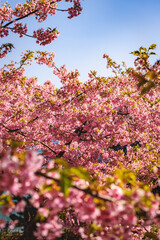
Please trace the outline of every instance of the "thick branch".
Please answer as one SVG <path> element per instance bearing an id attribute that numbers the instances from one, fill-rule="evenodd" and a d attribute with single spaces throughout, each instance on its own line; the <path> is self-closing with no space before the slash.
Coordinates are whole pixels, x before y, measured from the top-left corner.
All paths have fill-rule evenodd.
<path id="1" fill-rule="evenodd" d="M 111 202 L 115 201 L 111 198 L 107 196 L 104 197 L 103 195 L 103 197 L 101 196 L 97 193 L 91 192 L 93 191 L 89 188 L 84 189 L 80 188 L 73 184 L 72 183 L 72 188 L 76 189 L 90 195 L 95 198 L 97 198 L 106 202 Z M 53 180 L 59 184 L 60 182 L 60 180 L 46 175 L 40 172 L 36 172 L 36 175 L 41 176 L 48 179 Z"/>
<path id="2" fill-rule="evenodd" d="M 1 27 L 5 28 L 12 24 L 12 23 L 16 21 L 16 22 L 23 19 L 28 17 L 29 16 L 34 14 L 40 10 L 37 9 L 21 17 L 19 17 L 9 22 L 3 26 Z M 56 9 L 56 11 L 61 11 L 64 12 L 69 10 L 67 9 Z M 54 4 L 55 2 L 54 1 L 49 4 Z"/>
<path id="3" fill-rule="evenodd" d="M 9 22 L 2 27 L 5 28 L 12 24 L 12 23 L 16 21 L 16 22 L 29 16 L 39 11 L 37 10 L 35 10 L 21 17 L 15 19 Z"/>

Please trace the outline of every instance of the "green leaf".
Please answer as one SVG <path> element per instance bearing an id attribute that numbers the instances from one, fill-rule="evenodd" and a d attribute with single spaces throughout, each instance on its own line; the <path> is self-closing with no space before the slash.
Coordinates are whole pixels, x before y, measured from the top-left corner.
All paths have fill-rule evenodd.
<path id="1" fill-rule="evenodd" d="M 136 179 L 135 173 L 130 170 L 123 168 L 118 169 L 118 167 L 115 171 L 116 176 L 118 176 L 118 177 L 122 182 L 126 182 L 129 183 L 134 186 L 135 185 L 137 184 Z"/>
<path id="2" fill-rule="evenodd" d="M 151 87 L 152 89 L 155 85 L 154 82 L 152 82 L 150 81 L 147 86 L 142 89 L 141 94 L 142 95 L 143 95 L 151 90 Z"/>
<path id="3" fill-rule="evenodd" d="M 74 174 L 80 178 L 86 180 L 87 181 L 91 180 L 90 174 L 82 167 L 77 167 L 79 168 L 72 168 L 70 169 L 70 173 Z"/>
<path id="4" fill-rule="evenodd" d="M 149 71 L 149 72 L 145 74 L 145 78 L 148 80 L 152 80 L 156 78 L 157 76 L 155 72 L 156 71 Z"/>
<path id="5" fill-rule="evenodd" d="M 57 171 L 57 167 L 53 167 L 53 168 L 46 169 L 46 173 Z"/>
<path id="6" fill-rule="evenodd" d="M 11 196 L 3 194 L 0 196 L 0 206 L 6 205 L 9 204 L 9 203 L 11 200 L 12 199 Z"/>
<path id="7" fill-rule="evenodd" d="M 139 56 L 139 51 L 134 51 L 130 53 L 134 55 L 136 56 Z"/>
<path id="8" fill-rule="evenodd" d="M 152 44 L 152 46 L 151 44 L 148 50 L 153 49 L 154 49 L 158 46 L 156 44 Z"/>
<path id="9" fill-rule="evenodd" d="M 9 52 L 10 50 L 11 52 L 12 48 L 15 48 L 13 44 L 11 43 L 5 43 L 7 44 L 2 44 L 0 47 L 0 52 L 3 48 L 7 48 L 5 47 L 9 48 Z"/>
<path id="10" fill-rule="evenodd" d="M 138 89 L 139 88 L 147 82 L 148 81 L 144 78 L 140 81 L 139 82 L 137 85 Z"/>
<path id="11" fill-rule="evenodd" d="M 133 74 L 135 78 L 137 78 L 139 80 L 143 80 L 144 78 L 144 77 L 135 71 L 132 71 Z"/>
<path id="12" fill-rule="evenodd" d="M 158 55 L 154 52 L 150 52 L 149 55 Z"/>
<path id="13" fill-rule="evenodd" d="M 24 143 L 23 141 L 20 141 L 12 139 L 10 143 L 10 145 L 13 149 L 14 148 L 22 147 Z"/>
<path id="14" fill-rule="evenodd" d="M 56 163 L 63 166 L 67 168 L 71 167 L 70 166 L 65 160 L 60 158 L 56 158 L 55 160 L 55 164 Z"/>
<path id="15" fill-rule="evenodd" d="M 147 52 L 147 49 L 145 47 L 140 47 L 139 50 L 141 53 L 143 49 L 144 52 Z"/>
<path id="16" fill-rule="evenodd" d="M 42 189 L 42 191 L 47 191 L 45 190 L 49 191 L 52 191 L 53 189 L 53 188 L 52 184 L 43 184 Z"/>
<path id="17" fill-rule="evenodd" d="M 70 177 L 69 177 L 67 172 L 66 169 L 60 172 L 60 184 L 61 190 L 64 194 L 64 195 L 66 198 L 69 194 L 69 188 L 71 187 L 72 181 Z"/>
<path id="18" fill-rule="evenodd" d="M 38 213 L 37 213 L 35 217 L 35 221 L 43 222 L 45 219 L 45 218 L 42 214 Z"/>
<path id="19" fill-rule="evenodd" d="M 158 238 L 156 234 L 152 232 L 146 232 L 144 235 L 144 236 L 150 238 L 148 239 L 158 240 Z"/>

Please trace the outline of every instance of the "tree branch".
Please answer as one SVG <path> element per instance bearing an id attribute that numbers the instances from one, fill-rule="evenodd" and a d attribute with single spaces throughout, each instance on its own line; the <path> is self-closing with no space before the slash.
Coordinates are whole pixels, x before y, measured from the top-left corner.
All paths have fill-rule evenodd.
<path id="1" fill-rule="evenodd" d="M 33 38 L 35 38 L 33 36 L 25 33 L 20 33 L 28 37 Z M 14 28 L 9 27 L 5 27 L 11 30 L 14 30 Z"/>
<path id="2" fill-rule="evenodd" d="M 28 17 L 29 16 L 34 14 L 40 10 L 37 9 L 21 17 L 19 17 L 9 22 L 3 26 L 1 27 L 5 28 L 12 24 L 14 22 L 16 22 L 20 20 Z M 65 12 L 69 10 L 67 9 L 56 9 L 55 7 L 56 11 L 60 11 Z M 53 4 L 56 2 L 53 1 L 49 4 Z"/>
<path id="3" fill-rule="evenodd" d="M 90 195 L 95 198 L 97 198 L 106 202 L 111 202 L 115 201 L 111 198 L 107 196 L 103 197 L 101 196 L 97 193 L 91 192 L 93 191 L 89 188 L 84 189 L 80 188 L 73 184 L 72 187 L 73 188 L 83 192 Z M 41 176 L 48 179 L 53 180 L 57 183 L 58 183 L 59 185 L 60 181 L 59 179 L 48 176 L 43 173 L 39 172 L 34 173 L 38 176 Z"/>
<path id="4" fill-rule="evenodd" d="M 15 130 L 10 129 L 3 124 L 1 125 L 9 131 L 7 132 L 15 132 L 24 137 L 28 138 L 30 137 L 28 137 L 23 133 L 18 130 L 20 129 L 13 129 Z M 40 141 L 36 139 L 33 138 L 29 140 L 31 140 L 37 142 L 41 144 L 47 148 L 55 154 L 57 155 L 57 153 L 50 147 L 46 144 L 41 141 Z"/>

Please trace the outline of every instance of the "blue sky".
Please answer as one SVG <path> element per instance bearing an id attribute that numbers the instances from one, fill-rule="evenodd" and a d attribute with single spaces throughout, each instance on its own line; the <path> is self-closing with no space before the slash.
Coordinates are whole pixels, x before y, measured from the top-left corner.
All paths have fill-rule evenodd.
<path id="1" fill-rule="evenodd" d="M 43 23 L 39 24 L 31 17 L 27 19 L 27 21 L 29 28 L 29 34 L 33 29 L 43 27 L 56 27 L 60 32 L 60 36 L 50 44 L 43 47 L 36 44 L 34 39 L 25 37 L 19 38 L 17 34 L 12 34 L 7 38 L 0 39 L 1 43 L 12 42 L 15 46 L 15 50 L 4 59 L 0 60 L 0 66 L 12 60 L 18 60 L 21 53 L 28 49 L 34 50 L 41 50 L 54 51 L 56 55 L 55 60 L 56 66 L 59 67 L 64 64 L 67 66 L 68 70 L 78 69 L 80 73 L 80 80 L 84 82 L 88 79 L 88 72 L 91 70 L 96 70 L 100 76 L 107 76 L 111 73 L 106 68 L 106 62 L 102 57 L 104 53 L 109 54 L 112 59 L 118 63 L 125 61 L 128 66 L 133 66 L 134 57 L 129 52 L 136 50 L 141 46 L 147 47 L 151 44 L 154 43 L 158 45 L 157 50 L 158 55 L 160 48 L 160 0 L 83 0 L 82 2 L 83 10 L 81 15 L 71 20 L 67 18 L 68 14 L 59 12 L 54 16 L 50 17 Z M 61 87 L 59 81 L 52 73 L 52 70 L 44 66 L 38 66 L 34 64 L 31 66 L 26 68 L 26 74 L 28 77 L 35 76 L 38 78 L 39 83 L 43 84 L 46 80 L 50 79 L 57 87 Z M 70 3 L 60 3 L 58 8 L 66 8 Z M 23 1 L 13 0 L 8 0 L 12 5 Z M 159 56 L 155 56 L 155 60 L 157 60 Z"/>

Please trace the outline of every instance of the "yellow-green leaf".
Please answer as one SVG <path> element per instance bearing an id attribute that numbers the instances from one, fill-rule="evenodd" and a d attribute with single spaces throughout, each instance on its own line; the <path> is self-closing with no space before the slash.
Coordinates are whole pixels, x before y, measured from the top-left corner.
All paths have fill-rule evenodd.
<path id="1" fill-rule="evenodd" d="M 84 168 L 80 167 L 76 168 L 71 168 L 70 171 L 73 175 L 74 174 L 80 178 L 85 180 L 88 181 L 91 179 L 90 176 L 90 175 Z"/>
<path id="2" fill-rule="evenodd" d="M 154 49 L 158 46 L 156 44 L 152 44 L 151 46 L 150 44 L 149 51 L 150 49 Z"/>
<path id="3" fill-rule="evenodd" d="M 158 238 L 156 234 L 152 232 L 146 232 L 144 235 L 144 236 L 150 238 L 148 239 L 158 240 Z"/>
<path id="4" fill-rule="evenodd" d="M 71 187 L 72 181 L 70 177 L 68 175 L 66 171 L 62 171 L 60 174 L 60 184 L 61 190 L 64 194 L 64 195 L 66 198 L 69 194 L 69 188 Z"/>

